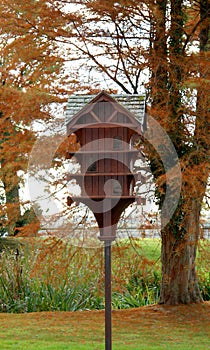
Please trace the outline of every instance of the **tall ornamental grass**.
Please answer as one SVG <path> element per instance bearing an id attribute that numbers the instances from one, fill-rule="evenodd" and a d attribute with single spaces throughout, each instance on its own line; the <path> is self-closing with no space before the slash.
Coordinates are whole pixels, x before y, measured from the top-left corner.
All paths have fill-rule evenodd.
<path id="1" fill-rule="evenodd" d="M 4 248 L 0 255 L 0 312 L 10 312 L 17 313 L 43 311 L 71 311 L 91 309 L 104 309 L 104 270 L 103 249 L 86 249 L 70 245 L 61 239 L 54 238 L 38 239 L 22 239 L 23 244 L 10 248 Z M 113 308 L 117 309 L 137 307 L 158 302 L 160 290 L 160 242 L 156 240 L 129 240 L 115 243 L 112 248 L 112 296 Z M 206 257 L 209 250 L 209 244 L 200 249 L 198 261 L 200 286 L 205 300 L 210 300 L 210 281 Z"/>

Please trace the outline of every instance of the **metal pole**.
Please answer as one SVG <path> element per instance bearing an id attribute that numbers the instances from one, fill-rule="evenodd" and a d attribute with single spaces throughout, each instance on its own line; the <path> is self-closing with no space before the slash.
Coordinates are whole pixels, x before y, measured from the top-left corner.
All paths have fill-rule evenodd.
<path id="1" fill-rule="evenodd" d="M 112 295 L 111 288 L 111 241 L 104 241 L 104 248 L 105 268 L 105 350 L 111 350 L 112 348 L 112 322 L 111 303 L 111 293 Z"/>

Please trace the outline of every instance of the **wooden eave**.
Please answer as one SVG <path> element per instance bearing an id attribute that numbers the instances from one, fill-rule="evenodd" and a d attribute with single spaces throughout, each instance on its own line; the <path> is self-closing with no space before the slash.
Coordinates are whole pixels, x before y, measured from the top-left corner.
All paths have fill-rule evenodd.
<path id="1" fill-rule="evenodd" d="M 125 127 L 130 129 L 134 129 L 138 134 L 142 134 L 142 126 L 132 113 L 128 111 L 125 107 L 120 104 L 112 97 L 103 91 L 95 97 L 77 113 L 74 116 L 66 125 L 67 129 L 67 134 L 68 136 L 77 130 L 83 128 L 99 128 L 99 124 L 101 128 L 121 127 Z M 111 116 L 107 120 L 107 122 L 102 122 L 98 117 L 92 110 L 96 104 L 102 102 L 109 102 L 114 105 L 114 111 Z M 111 122 L 117 112 L 124 114 L 130 121 L 130 123 L 121 123 Z M 92 123 L 78 123 L 78 121 L 83 115 L 89 113 L 96 120 Z"/>

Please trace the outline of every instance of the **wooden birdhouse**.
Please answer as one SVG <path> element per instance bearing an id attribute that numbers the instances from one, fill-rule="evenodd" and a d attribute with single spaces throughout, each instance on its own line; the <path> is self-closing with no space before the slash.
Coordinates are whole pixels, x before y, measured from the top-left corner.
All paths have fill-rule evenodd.
<path id="1" fill-rule="evenodd" d="M 69 138 L 73 136 L 76 146 L 67 149 L 67 158 L 75 158 L 80 167 L 76 173 L 72 174 L 68 174 L 68 181 L 74 179 L 80 188 L 80 194 L 68 198 L 69 205 L 74 201 L 83 203 L 91 209 L 97 221 L 100 231 L 100 239 L 106 241 L 111 241 L 115 239 L 115 232 L 118 221 L 123 211 L 132 203 L 136 200 L 145 202 L 145 199 L 136 197 L 134 193 L 134 188 L 136 180 L 136 175 L 133 171 L 133 166 L 139 155 L 139 150 L 135 145 L 142 136 L 144 112 L 144 100 L 142 96 L 136 95 L 124 96 L 126 95 L 109 95 L 104 92 L 102 92 L 96 96 L 76 96 L 70 97 L 67 108 L 67 134 Z"/>

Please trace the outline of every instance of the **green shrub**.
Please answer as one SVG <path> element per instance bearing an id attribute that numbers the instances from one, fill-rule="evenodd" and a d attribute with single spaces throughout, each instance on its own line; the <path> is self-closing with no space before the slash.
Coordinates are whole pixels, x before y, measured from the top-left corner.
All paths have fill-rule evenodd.
<path id="1" fill-rule="evenodd" d="M 122 293 L 117 292 L 113 293 L 113 307 L 119 309 L 135 307 L 143 306 L 151 304 L 157 303 L 159 298 L 160 292 L 160 280 L 161 276 L 157 271 L 149 272 L 144 277 L 140 270 L 138 272 L 132 275 L 129 282 L 126 286 L 126 290 Z"/>
<path id="2" fill-rule="evenodd" d="M 201 290 L 204 302 L 205 301 L 209 301 L 210 299 L 210 272 L 205 272 L 207 273 L 204 273 L 200 276 L 199 281 L 200 290 Z"/>

